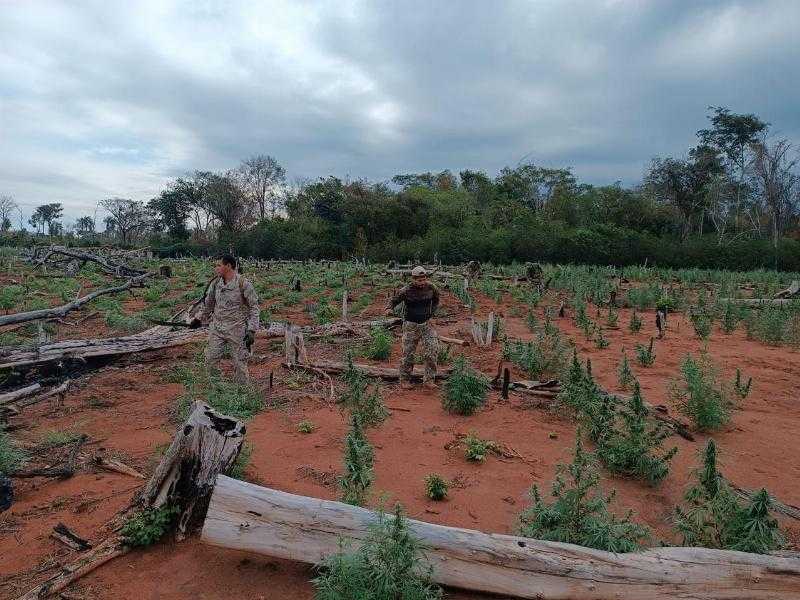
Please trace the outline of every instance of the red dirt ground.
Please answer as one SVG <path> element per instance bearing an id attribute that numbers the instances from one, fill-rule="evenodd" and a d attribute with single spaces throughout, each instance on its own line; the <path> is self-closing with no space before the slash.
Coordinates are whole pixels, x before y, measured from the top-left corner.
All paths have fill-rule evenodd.
<path id="1" fill-rule="evenodd" d="M 548 491 L 557 463 L 569 461 L 576 425 L 542 410 L 523 408 L 519 395 L 505 402 L 492 390 L 486 407 L 471 418 L 444 413 L 437 393 L 384 386 L 384 401 L 393 411 L 389 420 L 367 432 L 376 450 L 374 497 L 401 502 L 413 519 L 510 534 L 533 482 Z M 716 330 L 709 343 L 709 353 L 729 380 L 737 367 L 754 379 L 753 389 L 726 429 L 714 435 L 722 451 L 723 472 L 732 482 L 747 488 L 767 487 L 774 496 L 789 504 L 800 504 L 799 468 L 794 451 L 800 417 L 796 392 L 800 379 L 800 355 L 785 348 L 774 348 L 746 340 L 742 332 L 727 336 Z M 169 442 L 176 425 L 169 417 L 182 386 L 165 382 L 164 375 L 176 362 L 185 361 L 197 350 L 189 347 L 151 356 L 151 362 L 123 368 L 109 368 L 83 379 L 60 406 L 29 407 L 15 420 L 27 428 L 14 434 L 21 439 L 38 440 L 44 431 L 69 429 L 90 435 L 85 454 L 109 453 L 147 474 L 156 463 L 158 447 Z M 242 599 L 313 598 L 312 570 L 305 565 L 208 547 L 195 538 L 179 544 L 168 542 L 114 560 L 69 588 L 69 598 Z M 16 480 L 17 503 L 0 518 L 0 598 L 14 598 L 47 577 L 57 565 L 69 562 L 76 555 L 48 536 L 59 521 L 96 543 L 104 537 L 103 525 L 130 501 L 141 480 L 88 467 L 67 481 L 40 479 Z M 279 367 L 279 353 L 269 348 L 276 343 L 259 339 L 250 368 L 256 383 L 264 389 L 271 370 L 277 383 L 271 399 L 284 401 L 281 408 L 264 410 L 248 424 L 247 442 L 254 447 L 247 477 L 263 485 L 305 495 L 336 499 L 335 476 L 340 470 L 346 419 L 337 407 L 328 405 L 318 389 L 292 390 L 286 384 L 290 375 Z M 647 342 L 654 329 L 650 315 L 641 334 L 628 333 L 629 310 L 620 310 L 621 330 L 605 331 L 611 346 L 598 351 L 567 318 L 558 320 L 559 328 L 576 342 L 580 355 L 591 357 L 595 376 L 606 389 L 618 391 L 616 369 L 624 347 L 649 403 L 671 405 L 667 388 L 686 352 L 698 353 L 702 345 L 683 316 L 672 316 L 667 338 L 656 342 L 655 366 L 643 369 L 634 363 L 633 344 Z M 617 510 L 634 509 L 637 519 L 651 527 L 655 538 L 678 544 L 670 525 L 671 510 L 679 503 L 705 436 L 697 435 L 694 443 L 674 435 L 666 442 L 679 448 L 667 479 L 656 489 L 637 481 L 604 477 L 604 487 L 618 489 Z M 466 462 L 462 450 L 444 448 L 457 434 L 471 431 L 514 448 L 525 460 L 489 457 L 483 465 Z M 435 471 L 454 483 L 447 501 L 434 503 L 424 496 L 423 477 Z M 488 350 L 464 349 L 474 367 L 493 376 L 500 356 L 499 343 Z M 512 337 L 531 339 L 523 319 L 506 315 L 506 332 Z M 461 310 L 458 322 L 446 322 L 437 327 L 441 333 L 465 337 L 467 317 Z M 340 357 L 342 349 L 316 342 L 307 342 L 310 356 Z M 800 523 L 782 519 L 793 547 L 800 541 Z M 297 433 L 297 423 L 307 418 L 318 426 L 312 434 Z M 482 297 L 480 314 L 504 309 Z M 463 599 L 479 596 L 450 591 L 447 597 Z M 399 340 L 396 336 L 391 363 L 399 358 Z M 377 304 L 366 312 L 377 314 Z"/>

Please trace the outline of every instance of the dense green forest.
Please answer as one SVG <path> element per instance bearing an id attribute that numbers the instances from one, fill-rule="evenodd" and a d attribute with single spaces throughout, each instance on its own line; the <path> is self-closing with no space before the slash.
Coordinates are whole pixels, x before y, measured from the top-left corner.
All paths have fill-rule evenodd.
<path id="1" fill-rule="evenodd" d="M 736 114 L 723 107 L 710 107 L 708 128 L 697 132 L 697 143 L 683 158 L 653 158 L 639 186 L 595 186 L 579 182 L 570 169 L 523 164 L 505 168 L 495 175 L 470 170 L 399 174 L 390 181 L 344 180 L 331 176 L 288 186 L 285 171 L 273 156 L 259 155 L 245 161 L 236 169 L 221 173 L 200 171 L 174 180 L 156 197 L 146 202 L 120 198 L 104 199 L 100 204 L 107 212 L 104 234 L 97 234 L 91 217 L 82 217 L 66 232 L 59 222 L 61 204 L 42 205 L 28 223 L 44 238 L 55 237 L 87 243 L 103 243 L 111 239 L 122 244 L 148 243 L 165 255 L 208 254 L 225 248 L 252 257 L 305 259 L 363 257 L 372 260 L 439 260 L 446 263 L 475 259 L 500 263 L 528 260 L 625 265 L 646 263 L 659 266 L 749 269 L 761 267 L 800 271 L 800 243 L 797 239 L 800 190 L 793 149 L 789 141 L 769 136 L 770 125 L 753 114 Z M 10 231 L 10 220 L 3 214 L 7 243 L 30 243 L 29 234 Z"/>

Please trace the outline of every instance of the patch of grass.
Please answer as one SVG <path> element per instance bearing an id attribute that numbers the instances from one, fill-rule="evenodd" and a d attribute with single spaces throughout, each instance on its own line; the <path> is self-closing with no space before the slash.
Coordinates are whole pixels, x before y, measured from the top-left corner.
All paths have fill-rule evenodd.
<path id="1" fill-rule="evenodd" d="M 442 398 L 443 408 L 449 412 L 466 416 L 471 415 L 481 406 L 485 403 L 486 397 L 489 387 L 489 382 L 487 378 L 470 367 L 463 356 L 459 356 L 455 362 L 453 370 L 445 385 L 444 394 Z"/>
<path id="2" fill-rule="evenodd" d="M 80 438 L 82 434 L 78 432 L 66 430 L 48 430 L 42 436 L 42 445 L 53 447 L 62 446 L 74 442 Z"/>
<path id="3" fill-rule="evenodd" d="M 449 484 L 444 478 L 437 474 L 430 474 L 425 477 L 425 482 L 426 496 L 435 501 L 443 501 L 447 496 L 449 488 Z"/>
<path id="4" fill-rule="evenodd" d="M 422 545 L 410 532 L 401 508 L 397 504 L 393 518 L 380 513 L 378 520 L 371 525 L 366 541 L 355 550 L 343 543 L 339 553 L 329 557 L 320 565 L 320 575 L 312 581 L 316 591 L 314 600 L 441 600 L 442 589 L 431 582 L 432 568 L 426 561 Z"/>
<path id="5" fill-rule="evenodd" d="M 249 419 L 263 409 L 265 405 L 263 395 L 260 390 L 249 384 L 240 384 L 226 379 L 216 374 L 208 374 L 202 366 L 197 365 L 193 368 L 176 368 L 171 375 L 174 382 L 182 383 L 186 389 L 178 401 L 178 419 L 182 421 L 188 416 L 188 410 L 194 400 L 199 400 L 205 402 L 222 414 L 239 419 Z"/>
<path id="6" fill-rule="evenodd" d="M 228 472 L 228 476 L 240 480 L 245 480 L 245 476 L 247 468 L 249 465 L 253 449 L 251 445 L 247 443 L 244 443 L 241 448 L 236 460 Z"/>
<path id="7" fill-rule="evenodd" d="M 25 289 L 22 285 L 8 285 L 0 287 L 0 310 L 3 310 L 6 314 L 17 306 L 24 297 Z"/>
<path id="8" fill-rule="evenodd" d="M 546 376 L 560 377 L 567 365 L 569 346 L 559 331 L 556 329 L 550 332 L 544 331 L 538 333 L 535 340 L 528 342 L 517 340 L 506 340 L 503 344 L 503 356 L 505 360 L 510 360 L 526 372 L 531 379 L 541 379 Z"/>
<path id="9" fill-rule="evenodd" d="M 147 509 L 133 515 L 121 528 L 120 532 L 126 545 L 134 547 L 143 547 L 151 545 L 160 540 L 170 528 L 179 511 L 177 507 L 164 505 L 156 509 Z"/>
<path id="10" fill-rule="evenodd" d="M 21 449 L 17 447 L 6 432 L 0 429 L 0 474 L 9 474 L 21 468 L 27 460 L 27 454 Z"/>

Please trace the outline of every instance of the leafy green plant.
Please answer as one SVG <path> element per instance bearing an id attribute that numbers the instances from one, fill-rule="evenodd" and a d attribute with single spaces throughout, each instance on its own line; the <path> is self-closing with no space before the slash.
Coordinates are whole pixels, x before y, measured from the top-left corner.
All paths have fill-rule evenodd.
<path id="1" fill-rule="evenodd" d="M 610 343 L 604 336 L 602 328 L 598 328 L 596 337 L 595 338 L 595 344 L 598 349 L 603 349 L 608 347 Z"/>
<path id="2" fill-rule="evenodd" d="M 675 508 L 675 524 L 683 539 L 683 545 L 725 549 L 759 553 L 767 553 L 783 547 L 784 539 L 777 522 L 770 514 L 772 502 L 768 492 L 763 488 L 751 496 L 750 500 L 742 505 L 717 467 L 717 448 L 713 439 L 709 439 L 702 453 L 702 465 L 692 473 L 695 483 L 684 494 L 684 505 Z"/>
<path id="3" fill-rule="evenodd" d="M 374 456 L 374 451 L 366 436 L 359 416 L 354 413 L 351 417 L 350 429 L 345 440 L 344 473 L 339 480 L 342 502 L 362 507 L 367 498 L 368 492 L 374 478 L 373 470 Z"/>
<path id="4" fill-rule="evenodd" d="M 654 364 L 656 356 L 653 348 L 654 342 L 654 338 L 651 336 L 648 347 L 640 344 L 636 344 L 635 349 L 638 363 L 644 367 L 648 367 Z"/>
<path id="5" fill-rule="evenodd" d="M 444 500 L 447 496 L 449 488 L 449 484 L 444 478 L 437 474 L 428 474 L 425 479 L 425 488 L 427 497 L 433 500 L 438 501 Z"/>
<path id="6" fill-rule="evenodd" d="M 593 457 L 584 451 L 579 437 L 577 436 L 572 464 L 567 465 L 559 464 L 551 492 L 553 503 L 545 502 L 535 484 L 531 490 L 532 506 L 524 510 L 520 516 L 518 530 L 521 535 L 532 538 L 575 544 L 613 552 L 631 552 L 640 548 L 643 540 L 649 536 L 647 528 L 631 521 L 632 512 L 620 519 L 608 509 L 615 493 L 605 496 L 599 488 L 599 474 Z"/>
<path id="7" fill-rule="evenodd" d="M 604 427 L 597 432 L 597 455 L 601 462 L 612 472 L 647 480 L 651 485 L 655 485 L 665 478 L 669 471 L 669 462 L 677 452 L 677 447 L 663 451 L 663 441 L 671 434 L 660 422 L 648 420 L 648 412 L 641 395 L 639 384 L 635 383 L 633 394 L 619 413 L 621 423 L 615 427 Z"/>
<path id="8" fill-rule="evenodd" d="M 442 400 L 443 408 L 449 412 L 466 416 L 471 415 L 481 406 L 485 403 L 486 397 L 489 387 L 489 382 L 487 378 L 470 367 L 463 356 L 459 356 L 455 361 L 452 373 L 446 383 Z"/>
<path id="9" fill-rule="evenodd" d="M 354 367 L 352 361 L 348 358 L 348 367 L 344 373 L 343 378 L 346 384 L 346 389 L 340 394 L 339 399 L 341 403 L 350 408 L 353 413 L 358 415 L 360 422 L 365 426 L 374 426 L 385 420 L 390 414 L 384 405 L 380 389 L 377 384 L 370 387 L 366 376 L 360 371 Z"/>
<path id="10" fill-rule="evenodd" d="M 704 312 L 693 312 L 690 317 L 694 330 L 698 338 L 705 340 L 710 336 L 712 328 L 712 319 Z"/>
<path id="11" fill-rule="evenodd" d="M 746 383 L 744 383 L 741 372 L 740 368 L 736 368 L 736 373 L 733 384 L 734 391 L 739 398 L 743 400 L 749 395 L 751 389 L 752 383 L 752 377 L 749 377 Z"/>
<path id="12" fill-rule="evenodd" d="M 22 467 L 27 460 L 27 454 L 21 449 L 16 446 L 9 435 L 0 428 L 0 474 L 10 474 Z"/>
<path id="13" fill-rule="evenodd" d="M 439 344 L 437 355 L 437 364 L 444 364 L 449 362 L 451 354 L 451 346 L 444 344 Z"/>
<path id="14" fill-rule="evenodd" d="M 491 448 L 494 446 L 494 442 L 482 439 L 473 432 L 471 432 L 464 438 L 465 456 L 468 461 L 475 462 L 483 462 Z"/>
<path id="15" fill-rule="evenodd" d="M 331 322 L 335 319 L 337 312 L 329 303 L 326 299 L 322 298 L 316 305 L 313 311 L 313 319 L 316 324 L 326 324 Z"/>
<path id="16" fill-rule="evenodd" d="M 567 365 L 569 345 L 556 327 L 555 330 L 539 332 L 534 340 L 530 341 L 512 340 L 505 340 L 503 344 L 503 358 L 511 361 L 525 371 L 531 379 L 540 379 L 546 375 L 559 377 Z"/>
<path id="17" fill-rule="evenodd" d="M 263 394 L 255 387 L 249 384 L 240 384 L 221 377 L 218 373 L 213 372 L 209 374 L 201 364 L 174 369 L 170 376 L 171 381 L 184 384 L 184 393 L 179 397 L 177 411 L 178 420 L 184 420 L 188 415 L 188 410 L 193 400 L 199 400 L 205 402 L 221 413 L 239 419 L 246 419 L 250 418 L 262 410 L 265 405 Z"/>
<path id="18" fill-rule="evenodd" d="M 721 320 L 721 325 L 722 329 L 725 334 L 730 334 L 734 332 L 738 324 L 739 318 L 738 312 L 732 302 L 729 301 L 725 303 Z"/>
<path id="19" fill-rule="evenodd" d="M 687 355 L 682 362 L 680 369 L 682 376 L 682 381 L 673 381 L 671 387 L 671 394 L 678 405 L 679 410 L 693 421 L 696 427 L 701 431 L 716 430 L 729 421 L 731 404 L 725 389 L 717 383 L 716 374 L 714 369 L 707 357 L 703 357 L 699 360 L 695 360 L 691 355 Z"/>
<path id="20" fill-rule="evenodd" d="M 631 369 L 626 353 L 623 353 L 623 357 L 618 369 L 618 380 L 620 388 L 627 390 L 635 383 L 636 379 Z"/>
<path id="21" fill-rule="evenodd" d="M 606 326 L 609 328 L 614 329 L 618 327 L 618 323 L 619 315 L 617 311 L 610 307 L 606 319 Z"/>
<path id="22" fill-rule="evenodd" d="M 178 507 L 164 505 L 158 508 L 149 508 L 135 514 L 125 522 L 120 532 L 126 545 L 136 547 L 149 546 L 158 541 L 167 532 L 180 511 Z"/>
<path id="23" fill-rule="evenodd" d="M 431 582 L 432 568 L 426 561 L 421 543 L 410 532 L 401 508 L 398 504 L 392 518 L 380 513 L 377 521 L 370 526 L 369 534 L 363 544 L 355 550 L 343 543 L 339 553 L 329 557 L 320 565 L 320 575 L 311 582 L 316 589 L 315 600 L 441 600 L 443 590 Z"/>
<path id="24" fill-rule="evenodd" d="M 635 308 L 631 313 L 629 324 L 629 329 L 632 333 L 636 333 L 640 331 L 643 323 L 641 318 L 637 313 Z"/>
<path id="25" fill-rule="evenodd" d="M 304 420 L 299 422 L 297 426 L 297 430 L 299 433 L 308 434 L 312 433 L 316 427 L 312 421 L 308 420 Z"/>
<path id="26" fill-rule="evenodd" d="M 7 315 L 10 310 L 15 308 L 21 299 L 24 297 L 25 291 L 24 287 L 20 285 L 6 285 L 1 287 L 0 288 L 0 307 Z"/>
<path id="27" fill-rule="evenodd" d="M 386 359 L 390 356 L 393 339 L 391 333 L 381 326 L 371 327 L 369 344 L 366 348 L 364 353 L 367 358 L 378 360 L 382 360 Z"/>

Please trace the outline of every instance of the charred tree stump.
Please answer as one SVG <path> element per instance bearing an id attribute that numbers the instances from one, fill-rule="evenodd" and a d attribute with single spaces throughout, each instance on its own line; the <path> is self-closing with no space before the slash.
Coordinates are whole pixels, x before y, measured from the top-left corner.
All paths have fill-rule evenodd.
<path id="1" fill-rule="evenodd" d="M 176 535 L 178 540 L 183 539 L 191 529 L 202 522 L 218 474 L 227 472 L 235 462 L 242 446 L 246 427 L 242 422 L 218 413 L 205 403 L 195 402 L 186 421 L 176 435 L 153 475 L 141 493 L 139 501 L 144 507 L 157 508 L 164 505 L 177 506 L 180 510 Z"/>

